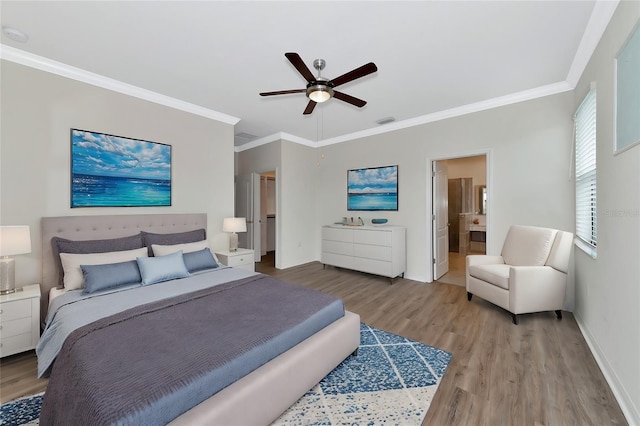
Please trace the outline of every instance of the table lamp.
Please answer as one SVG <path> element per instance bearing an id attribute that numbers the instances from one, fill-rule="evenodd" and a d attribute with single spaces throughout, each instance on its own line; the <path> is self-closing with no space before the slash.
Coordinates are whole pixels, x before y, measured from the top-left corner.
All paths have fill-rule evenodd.
<path id="1" fill-rule="evenodd" d="M 247 232 L 246 221 L 246 217 L 241 217 L 237 218 L 223 218 L 223 232 L 230 232 L 229 241 L 229 251 L 237 251 L 238 245 L 238 237 L 237 232 Z"/>
<path id="2" fill-rule="evenodd" d="M 30 230 L 29 226 L 23 225 L 18 226 L 0 226 L 0 294 L 7 294 L 15 292 L 15 261 L 8 256 L 12 255 L 26 254 L 31 252 L 31 247 Z"/>

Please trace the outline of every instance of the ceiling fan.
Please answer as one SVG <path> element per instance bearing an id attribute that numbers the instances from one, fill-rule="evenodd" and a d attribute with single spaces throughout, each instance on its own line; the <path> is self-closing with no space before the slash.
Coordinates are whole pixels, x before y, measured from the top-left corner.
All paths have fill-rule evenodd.
<path id="1" fill-rule="evenodd" d="M 366 104 L 366 101 L 357 98 L 335 90 L 333 89 L 338 86 L 362 77 L 377 71 L 377 67 L 372 61 L 366 64 L 331 80 L 325 78 L 320 75 L 326 64 L 325 59 L 318 59 L 314 60 L 313 65 L 318 72 L 318 77 L 314 76 L 298 54 L 290 52 L 285 54 L 286 57 L 306 80 L 308 83 L 305 89 L 298 89 L 259 93 L 262 96 L 268 96 L 298 93 L 305 93 L 309 99 L 309 103 L 303 113 L 305 115 L 312 113 L 317 103 L 325 102 L 333 97 L 353 105 L 360 108 Z"/>

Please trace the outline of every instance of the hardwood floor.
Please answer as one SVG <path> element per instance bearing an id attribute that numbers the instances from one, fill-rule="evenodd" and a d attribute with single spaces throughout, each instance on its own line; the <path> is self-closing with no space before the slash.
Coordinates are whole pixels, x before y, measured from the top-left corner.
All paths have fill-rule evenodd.
<path id="1" fill-rule="evenodd" d="M 278 277 L 283 280 L 332 294 L 343 299 L 347 309 L 360 314 L 362 322 L 451 352 L 453 357 L 425 419 L 424 425 L 627 425 L 626 421 L 605 380 L 590 352 L 571 313 L 565 312 L 561 321 L 557 320 L 553 312 L 520 316 L 520 325 L 513 325 L 507 312 L 476 297 L 468 303 L 465 287 L 437 282 L 429 284 L 398 278 L 392 286 L 386 278 L 328 267 L 316 262 L 284 270 L 276 270 L 271 257 L 255 265 L 258 271 Z M 2 359 L 0 367 L 0 399 L 4 401 L 46 389 L 46 381 L 35 379 L 35 356 L 33 352 Z"/>
<path id="2" fill-rule="evenodd" d="M 448 272 L 441 277 L 438 281 L 442 283 L 453 284 L 466 287 L 466 254 L 462 254 L 454 252 L 449 252 L 448 258 L 449 260 L 449 267 Z M 479 254 L 483 254 L 485 253 L 474 252 L 470 252 L 469 255 Z"/>

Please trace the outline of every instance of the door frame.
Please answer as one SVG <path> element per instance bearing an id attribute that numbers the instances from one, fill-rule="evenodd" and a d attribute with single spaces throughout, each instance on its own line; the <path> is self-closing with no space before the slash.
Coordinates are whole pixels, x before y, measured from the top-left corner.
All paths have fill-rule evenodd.
<path id="1" fill-rule="evenodd" d="M 432 240 L 433 254 L 432 268 L 433 272 L 432 279 L 437 279 L 448 272 L 449 268 L 449 251 L 450 243 L 449 234 L 450 224 L 448 220 L 448 164 L 440 160 L 436 160 L 432 162 L 432 227 L 433 242 Z M 442 245 L 446 247 L 446 252 L 444 256 L 440 257 L 439 249 L 443 238 L 446 243 Z M 442 222 L 441 211 L 444 208 L 447 212 L 447 221 Z M 442 224 L 444 224 L 444 232 L 440 233 Z M 446 199 L 446 203 L 443 203 L 443 199 Z M 444 170 L 444 175 L 440 172 Z M 439 263 L 442 258 L 443 261 Z"/>
<path id="2" fill-rule="evenodd" d="M 281 242 L 281 232 L 282 228 L 281 221 L 281 203 L 280 196 L 281 198 L 280 181 L 280 167 L 272 167 L 262 171 L 251 171 L 241 174 L 250 174 L 254 173 L 260 175 L 269 172 L 275 172 L 275 189 L 276 221 L 275 248 L 275 265 L 276 269 L 280 269 L 280 260 L 281 256 L 280 252 Z M 235 184 L 234 186 L 234 200 L 235 198 Z M 234 212 L 235 210 L 235 200 L 234 202 Z"/>
<path id="3" fill-rule="evenodd" d="M 426 213 L 425 217 L 427 238 L 426 237 L 427 269 L 427 282 L 433 282 L 434 272 L 434 268 L 433 259 L 435 255 L 433 248 L 433 241 L 434 237 L 433 232 L 433 187 L 434 181 L 433 172 L 433 163 L 436 161 L 449 160 L 484 155 L 486 159 L 486 176 L 487 198 L 486 233 L 486 240 L 487 254 L 490 254 L 492 230 L 492 222 L 494 201 L 491 195 L 493 191 L 492 162 L 492 149 L 485 149 L 470 151 L 447 155 L 430 157 L 426 158 L 426 181 L 425 185 L 426 189 Z"/>

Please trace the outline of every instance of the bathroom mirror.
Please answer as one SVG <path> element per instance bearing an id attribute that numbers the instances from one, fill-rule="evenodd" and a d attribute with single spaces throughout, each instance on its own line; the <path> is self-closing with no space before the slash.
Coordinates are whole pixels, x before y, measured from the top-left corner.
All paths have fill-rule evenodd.
<path id="1" fill-rule="evenodd" d="M 487 195 L 486 186 L 484 185 L 478 185 L 477 188 L 477 210 L 478 214 L 486 215 L 486 209 Z"/>

